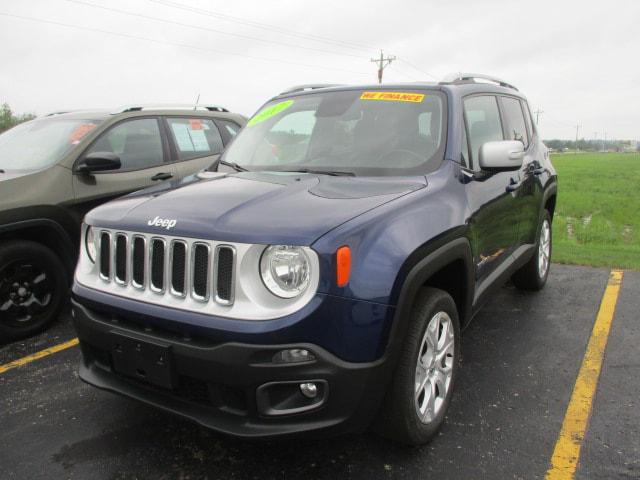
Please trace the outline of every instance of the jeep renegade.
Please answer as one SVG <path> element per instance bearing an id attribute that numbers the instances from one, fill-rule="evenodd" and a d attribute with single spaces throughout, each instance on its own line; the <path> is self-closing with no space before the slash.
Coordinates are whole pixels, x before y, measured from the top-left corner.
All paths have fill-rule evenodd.
<path id="1" fill-rule="evenodd" d="M 386 436 L 407 444 L 421 444 L 433 437 L 445 418 L 460 365 L 460 333 L 494 290 L 510 278 L 519 289 L 540 290 L 545 284 L 550 266 L 552 221 L 556 199 L 556 174 L 532 121 L 526 98 L 512 85 L 497 79 L 472 74 L 455 76 L 444 82 L 369 86 L 300 86 L 275 97 L 252 117 L 212 170 L 184 182 L 130 195 L 92 210 L 85 218 L 81 253 L 73 288 L 73 315 L 82 351 L 80 378 L 96 387 L 119 393 L 184 416 L 220 432 L 242 437 L 270 437 L 313 431 L 329 434 L 373 428 Z"/>

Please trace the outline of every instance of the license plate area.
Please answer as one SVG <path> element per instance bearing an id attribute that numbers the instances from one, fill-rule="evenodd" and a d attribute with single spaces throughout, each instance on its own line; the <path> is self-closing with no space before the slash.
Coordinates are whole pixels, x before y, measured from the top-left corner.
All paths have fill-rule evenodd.
<path id="1" fill-rule="evenodd" d="M 112 331 L 113 341 L 111 353 L 113 367 L 116 372 L 160 387 L 170 389 L 175 386 L 175 377 L 172 366 L 171 347 L 164 343 L 145 340 L 141 340 L 118 333 Z"/>

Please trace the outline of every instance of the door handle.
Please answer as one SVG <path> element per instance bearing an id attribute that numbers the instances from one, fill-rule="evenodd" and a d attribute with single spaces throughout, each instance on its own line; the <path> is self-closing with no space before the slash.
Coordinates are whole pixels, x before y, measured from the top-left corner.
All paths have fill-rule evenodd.
<path id="1" fill-rule="evenodd" d="M 173 174 L 165 172 L 160 172 L 162 173 L 158 173 L 152 177 L 151 178 L 152 181 L 161 181 L 171 179 L 173 176 Z"/>

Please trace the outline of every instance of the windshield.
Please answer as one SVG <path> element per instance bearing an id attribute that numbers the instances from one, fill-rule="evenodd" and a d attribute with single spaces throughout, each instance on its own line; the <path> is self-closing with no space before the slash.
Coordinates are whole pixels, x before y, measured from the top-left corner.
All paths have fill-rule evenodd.
<path id="1" fill-rule="evenodd" d="M 224 154 L 223 160 L 250 170 L 292 171 L 303 170 L 342 172 L 370 176 L 424 174 L 435 170 L 443 159 L 446 130 L 446 107 L 444 94 L 436 91 L 419 91 L 351 90 L 310 94 L 269 102 L 250 120 Z"/>
<path id="2" fill-rule="evenodd" d="M 14 170 L 34 170 L 46 167 L 58 161 L 81 141 L 83 137 L 99 124 L 102 120 L 52 118 L 44 118 L 21 124 L 5 132 L 0 135 L 0 169 L 5 171 Z"/>

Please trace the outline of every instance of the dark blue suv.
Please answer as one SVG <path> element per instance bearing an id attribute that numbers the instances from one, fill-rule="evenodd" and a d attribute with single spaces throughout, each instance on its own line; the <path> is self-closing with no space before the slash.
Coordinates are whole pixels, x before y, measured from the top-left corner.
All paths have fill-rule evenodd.
<path id="1" fill-rule="evenodd" d="M 496 287 L 511 279 L 518 288 L 538 290 L 544 286 L 549 270 L 552 220 L 556 201 L 556 175 L 535 127 L 526 100 L 515 87 L 497 79 L 472 74 L 455 76 L 444 82 L 374 86 L 300 86 L 273 98 L 252 118 L 210 171 L 127 196 L 92 210 L 85 218 L 82 250 L 73 287 L 73 315 L 82 350 L 81 378 L 94 386 L 122 394 L 184 416 L 213 429 L 240 437 L 268 437 L 315 431 L 329 434 L 369 428 L 408 445 L 429 441 L 444 420 L 460 363 L 460 333 Z"/>

